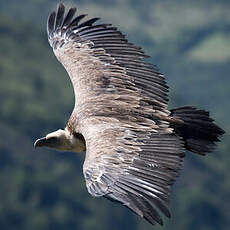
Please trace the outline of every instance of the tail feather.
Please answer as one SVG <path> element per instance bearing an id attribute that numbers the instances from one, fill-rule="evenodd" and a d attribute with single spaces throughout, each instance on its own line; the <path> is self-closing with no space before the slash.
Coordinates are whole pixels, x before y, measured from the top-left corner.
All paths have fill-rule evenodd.
<path id="1" fill-rule="evenodd" d="M 179 136 L 183 137 L 185 144 L 185 148 L 190 151 L 198 154 L 205 155 L 206 153 L 214 151 L 216 147 L 216 142 L 220 141 L 219 137 L 224 134 L 224 131 L 214 123 L 212 118 L 209 117 L 209 112 L 203 110 L 195 109 L 197 108 L 186 106 L 188 107 L 183 107 L 171 110 L 171 117 L 182 120 L 184 123 L 183 125 L 171 124 L 175 131 Z"/>

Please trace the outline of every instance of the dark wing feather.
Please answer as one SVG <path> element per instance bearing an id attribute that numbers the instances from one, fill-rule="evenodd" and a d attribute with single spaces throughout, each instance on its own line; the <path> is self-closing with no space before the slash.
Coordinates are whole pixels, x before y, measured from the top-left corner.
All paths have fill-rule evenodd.
<path id="1" fill-rule="evenodd" d="M 73 18 L 73 17 L 76 12 L 76 8 L 71 8 L 68 12 L 63 22 L 62 26 L 63 28 L 68 27 Z"/>
<path id="2" fill-rule="evenodd" d="M 56 14 L 55 12 L 52 12 L 49 17 L 48 20 L 47 27 L 47 31 L 49 35 L 49 37 L 50 37 L 54 30 L 54 26 L 55 22 Z"/>
<path id="3" fill-rule="evenodd" d="M 61 3 L 60 3 L 58 7 L 56 18 L 55 25 L 54 31 L 55 30 L 62 26 L 63 20 L 65 9 L 64 5 Z"/>
<path id="4" fill-rule="evenodd" d="M 98 20 L 101 18 L 93 18 L 91 19 L 90 19 L 80 24 L 77 29 L 81 28 L 82 27 L 86 27 L 90 26 Z"/>
<path id="5" fill-rule="evenodd" d="M 159 211 L 169 218 L 170 214 L 168 207 L 171 185 L 175 180 L 182 165 L 184 154 L 183 142 L 173 132 L 166 119 L 170 113 L 167 108 L 168 96 L 168 88 L 163 76 L 154 65 L 145 62 L 143 58 L 148 57 L 141 48 L 129 43 L 123 34 L 110 24 L 94 24 L 99 18 L 93 18 L 81 23 L 81 20 L 87 15 L 81 15 L 74 18 L 75 8 L 71 8 L 65 16 L 64 7 L 60 5 L 57 12 L 50 15 L 47 28 L 50 45 L 53 47 L 55 55 L 64 66 L 69 74 L 74 87 L 75 97 L 75 108 L 67 126 L 71 133 L 81 132 L 86 141 L 87 151 L 83 169 L 88 191 L 94 196 L 103 196 L 111 200 L 121 203 L 153 224 L 157 223 L 163 224 Z"/>
<path id="6" fill-rule="evenodd" d="M 87 14 L 82 14 L 84 15 L 80 15 L 73 19 L 71 23 L 69 25 L 70 29 L 72 27 L 77 27 L 79 23 L 83 18 L 87 16 Z"/>

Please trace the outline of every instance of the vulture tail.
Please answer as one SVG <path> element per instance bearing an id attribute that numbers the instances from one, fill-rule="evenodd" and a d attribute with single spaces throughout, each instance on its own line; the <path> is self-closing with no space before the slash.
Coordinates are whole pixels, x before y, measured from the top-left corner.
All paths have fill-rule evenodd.
<path id="1" fill-rule="evenodd" d="M 185 148 L 190 151 L 201 155 L 205 155 L 209 152 L 214 151 L 216 146 L 216 142 L 220 141 L 219 137 L 225 133 L 223 130 L 214 123 L 212 118 L 209 117 L 209 112 L 202 110 L 197 109 L 193 107 L 188 106 L 186 107 L 182 107 L 171 110 L 171 117 L 182 120 L 185 123 L 181 125 L 175 124 L 171 124 L 175 131 L 175 133 L 183 138 L 185 143 Z"/>

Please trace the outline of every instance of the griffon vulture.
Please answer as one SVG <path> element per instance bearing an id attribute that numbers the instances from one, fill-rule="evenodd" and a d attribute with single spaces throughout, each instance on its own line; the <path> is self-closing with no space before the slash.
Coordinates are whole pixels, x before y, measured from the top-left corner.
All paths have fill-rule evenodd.
<path id="1" fill-rule="evenodd" d="M 94 24 L 100 18 L 94 18 L 84 21 L 85 15 L 74 16 L 77 8 L 72 8 L 65 14 L 65 6 L 61 2 L 56 12 L 52 12 L 48 18 L 47 29 L 49 42 L 57 58 L 65 68 L 69 75 L 74 88 L 75 104 L 72 114 L 65 129 L 52 132 L 35 142 L 35 148 L 44 146 L 63 151 L 86 152 L 83 170 L 87 188 L 90 194 L 97 197 L 102 196 L 125 205 L 135 213 L 144 218 L 152 224 L 164 224 L 159 214 L 160 212 L 170 218 L 169 203 L 171 187 L 181 169 L 186 150 L 202 155 L 214 151 L 218 138 L 225 132 L 213 123 L 208 112 L 189 106 L 168 110 L 168 87 L 164 77 L 155 66 L 145 61 L 146 56 L 142 49 L 130 43 L 118 29 L 110 24 Z"/>

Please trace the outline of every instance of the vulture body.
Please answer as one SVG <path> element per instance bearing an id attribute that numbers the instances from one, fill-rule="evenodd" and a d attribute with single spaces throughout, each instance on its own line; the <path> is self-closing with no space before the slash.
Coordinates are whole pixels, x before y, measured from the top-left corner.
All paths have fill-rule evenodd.
<path id="1" fill-rule="evenodd" d="M 99 18 L 94 18 L 83 21 L 84 15 L 74 16 L 77 8 L 71 8 L 66 14 L 64 4 L 59 4 L 57 11 L 50 14 L 47 25 L 48 37 L 49 42 L 57 58 L 65 68 L 69 75 L 74 88 L 75 98 L 75 104 L 73 112 L 65 129 L 53 132 L 35 142 L 35 147 L 45 146 L 65 151 L 86 152 L 83 170 L 88 190 L 91 195 L 99 197 L 103 196 L 111 200 L 121 203 L 152 224 L 158 223 L 163 224 L 159 212 L 170 218 L 169 204 L 170 189 L 182 166 L 186 150 L 203 155 L 214 150 L 218 137 L 224 133 L 222 129 L 215 125 L 208 112 L 188 106 L 172 110 L 168 110 L 168 87 L 164 77 L 155 66 L 144 61 L 146 56 L 140 48 L 128 42 L 123 34 L 110 24 L 94 24 Z"/>

